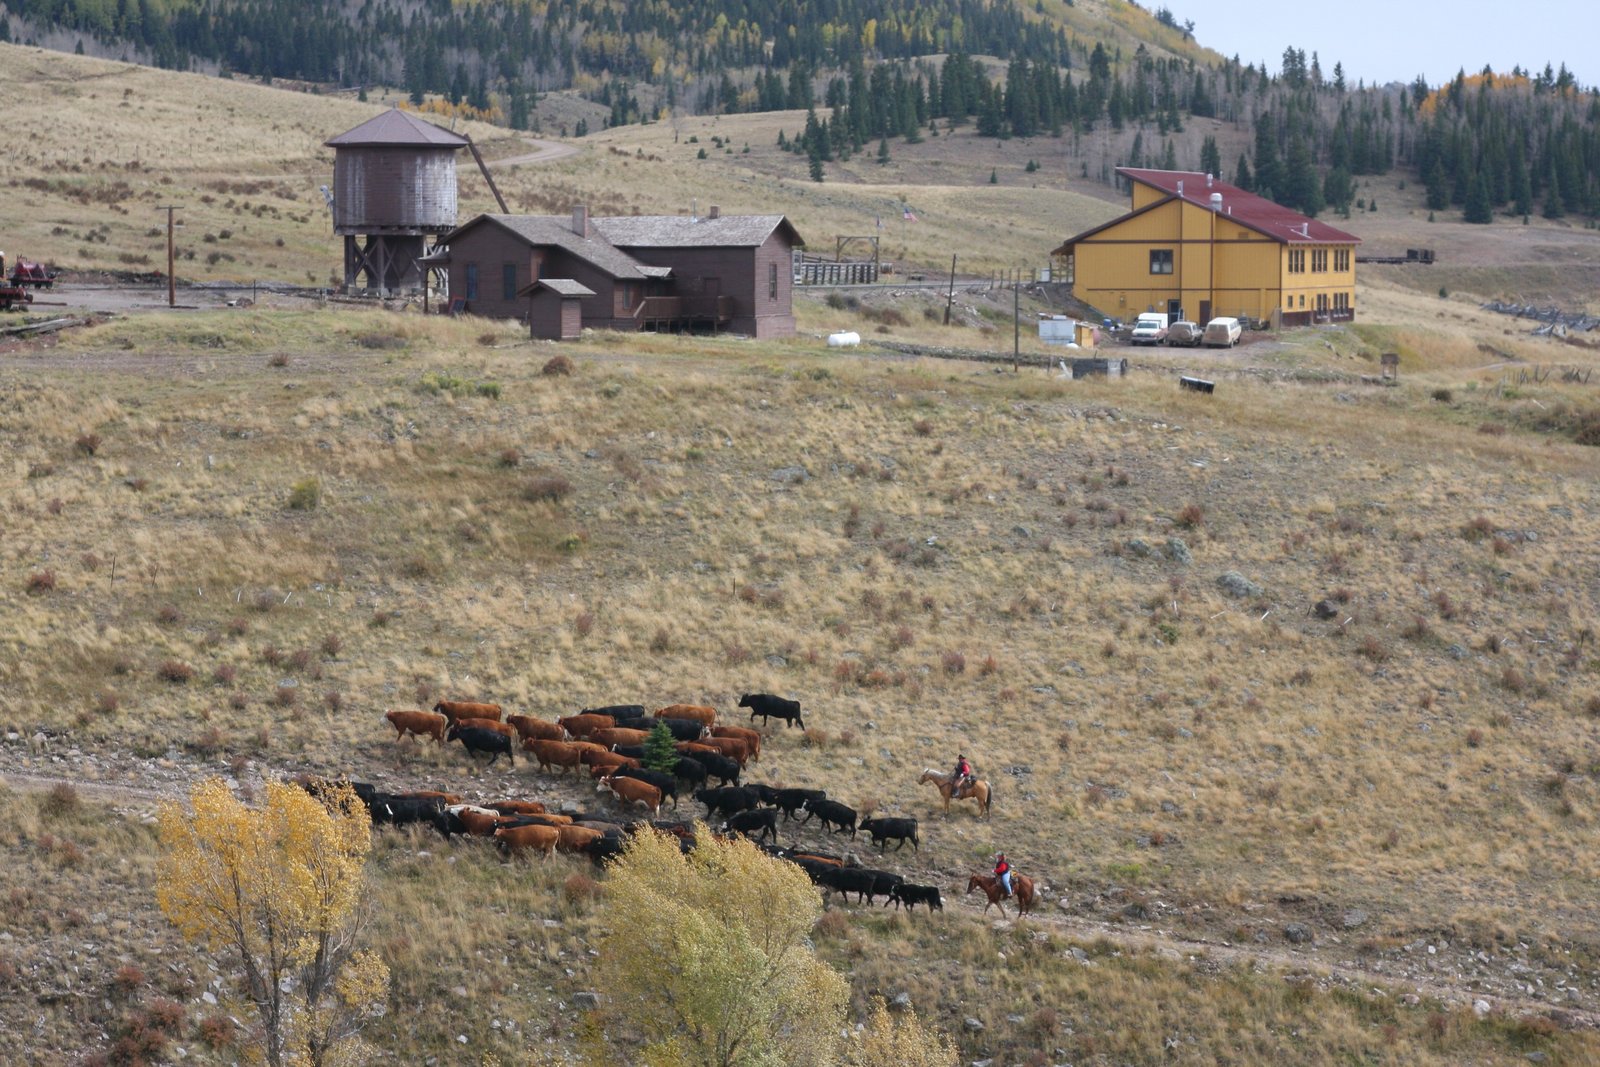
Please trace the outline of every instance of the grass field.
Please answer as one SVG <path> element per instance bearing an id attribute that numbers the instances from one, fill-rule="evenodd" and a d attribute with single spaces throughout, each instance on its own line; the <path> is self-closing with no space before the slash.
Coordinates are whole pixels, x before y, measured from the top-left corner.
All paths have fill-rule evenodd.
<path id="1" fill-rule="evenodd" d="M 1010 293 L 960 293 L 951 327 L 935 293 L 798 301 L 799 338 L 783 342 L 594 334 L 557 350 L 506 324 L 297 306 L 113 319 L 0 351 L 0 770 L 19 785 L 1 789 L 0 1060 L 73 1064 L 131 1034 L 164 1033 L 195 1062 L 233 1062 L 219 963 L 180 947 L 153 905 L 153 804 L 209 772 L 253 790 L 265 775 L 345 771 L 389 785 L 603 805 L 587 786 L 469 763 L 459 749 L 394 743 L 381 711 L 460 695 L 547 717 L 593 704 L 706 702 L 730 713 L 742 691 L 799 697 L 809 731 L 771 729 L 755 779 L 821 787 L 855 807 L 923 819 L 923 850 L 882 861 L 953 896 L 999 847 L 1050 888 L 1041 915 L 997 926 L 955 903 L 940 917 L 835 909 L 816 930 L 819 948 L 850 975 L 855 1002 L 902 991 L 961 1042 L 964 1059 L 1041 1063 L 1407 1063 L 1600 1062 L 1596 821 L 1600 808 L 1596 385 L 1523 379 L 1530 366 L 1594 368 L 1594 348 L 1539 338 L 1474 306 L 1481 295 L 1581 301 L 1596 264 L 1581 231 L 1560 226 L 1430 224 L 1400 190 L 1351 226 L 1373 247 L 1436 247 L 1440 267 L 1363 269 L 1356 326 L 1261 336 L 1228 353 L 1133 350 L 1127 379 L 1069 383 L 1044 370 L 821 347 L 824 332 L 1001 354 L 1010 351 Z M 183 203 L 182 276 L 324 282 L 340 262 L 317 188 L 332 172 L 325 141 L 381 106 L 0 46 L 0 80 L 32 139 L 0 164 L 25 208 L 8 224 L 6 251 L 85 270 L 152 271 L 163 256 L 162 203 Z M 1102 187 L 1073 179 L 1065 143 L 981 143 L 965 132 L 839 166 L 818 186 L 773 142 L 804 119 L 795 113 L 698 119 L 593 134 L 574 157 L 497 178 L 519 211 L 784 210 L 817 250 L 883 221 L 886 258 L 983 272 L 1038 265 L 1061 238 L 1124 210 Z M 397 984 L 373 1041 L 398 1062 L 528 1062 L 566 1047 L 604 910 L 604 878 L 574 861 L 506 868 L 486 850 L 385 833 L 373 868 L 379 944 Z M 951 765 L 959 750 L 997 787 L 993 818 L 940 814 L 920 770 Z M 1389 351 L 1402 356 L 1397 388 L 1363 385 Z M 487 126 L 471 130 L 492 157 L 528 151 Z M 490 205 L 482 180 L 463 174 L 463 218 Z M 1178 371 L 1216 379 L 1215 397 L 1176 393 Z M 787 828 L 807 845 L 867 850 Z M 574 373 L 542 373 L 559 351 Z"/>
<path id="2" fill-rule="evenodd" d="M 596 336 L 561 350 L 577 363 L 570 378 L 539 373 L 554 349 L 490 324 L 365 313 L 260 311 L 115 321 L 7 359 L 3 382 L 5 679 L 0 710 L 18 738 L 0 752 L 22 774 L 76 768 L 107 783 L 144 775 L 348 770 L 392 783 L 549 794 L 536 771 L 475 773 L 457 749 L 396 747 L 378 715 L 452 694 L 489 698 L 544 717 L 594 703 L 702 701 L 730 710 L 740 691 L 784 691 L 804 701 L 810 733 L 772 731 L 759 779 L 824 786 L 851 805 L 924 818 L 924 852 L 893 863 L 949 887 L 1001 847 L 1081 916 L 1145 916 L 1198 937 L 1281 946 L 1285 922 L 1310 924 L 1324 959 L 1384 963 L 1423 938 L 1469 975 L 1473 953 L 1527 962 L 1577 1008 L 1593 997 L 1596 868 L 1587 845 L 1597 796 L 1593 450 L 1571 442 L 1596 416 L 1589 388 L 1555 384 L 1503 387 L 1472 334 L 1399 326 L 1296 334 L 1236 351 L 1217 396 L 1196 403 L 1156 373 L 1098 385 L 965 363 L 825 354 L 812 343 Z M 1157 1062 L 1154 1021 L 1185 1018 L 1184 1055 L 1203 1063 L 1232 1048 L 1243 1062 L 1317 1061 L 1346 1044 L 1403 1062 L 1489 1062 L 1523 1048 L 1502 1024 L 1398 1007 L 1150 953 L 1108 960 L 1092 999 L 1040 956 L 1027 993 L 983 976 L 915 988 L 947 1028 L 976 1012 L 989 1026 L 963 1043 L 1023 1061 L 1055 1012 L 1056 1044 L 1075 1062 Z M 565 864 L 528 881 L 482 857 L 448 865 L 437 845 L 399 840 L 382 852 L 384 900 L 448 899 L 429 924 L 386 934 L 400 1005 L 474 983 L 463 971 L 490 957 L 549 976 L 498 994 L 472 1039 L 505 1053 L 527 1036 L 485 1029 L 488 1017 L 527 1020 L 579 987 L 588 908 L 564 902 Z M 148 910 L 148 832 L 96 814 L 57 830 L 13 830 L 11 856 L 81 889 L 110 870 L 131 900 L 126 953 L 153 953 L 170 938 Z M 892 980 L 890 960 L 977 961 L 1011 937 L 1029 960 L 1037 942 L 952 916 L 925 930 L 920 919 L 849 919 L 833 935 L 863 994 Z M 917 772 L 950 762 L 962 748 L 1000 791 L 992 821 L 940 817 Z M 26 889 L 7 915 L 14 968 L 80 936 Z M 451 1041 L 445 1009 L 397 1012 L 381 1043 L 407 1049 Z M 1382 391 L 1350 384 L 1390 345 L 1406 353 L 1402 386 Z M 493 931 L 519 914 L 562 918 L 499 949 Z M 1571 361 L 1577 349 L 1517 340 L 1524 359 Z M 67 1009 L 48 1009 L 62 1053 L 78 1046 Z M 1588 1049 L 1584 1035 L 1550 1033 L 1532 1047 Z M 1217 584 L 1231 570 L 1257 585 L 1236 599 Z M 93 859 L 61 860 L 63 837 Z"/>

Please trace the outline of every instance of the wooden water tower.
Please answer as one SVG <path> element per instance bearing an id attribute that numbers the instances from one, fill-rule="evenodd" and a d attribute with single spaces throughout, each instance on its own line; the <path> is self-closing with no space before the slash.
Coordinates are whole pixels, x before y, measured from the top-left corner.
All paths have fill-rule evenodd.
<path id="1" fill-rule="evenodd" d="M 335 235 L 344 237 L 344 289 L 389 292 L 421 289 L 424 282 L 427 238 L 452 231 L 457 221 L 456 152 L 469 145 L 468 139 L 398 109 L 393 109 L 325 142 L 336 150 L 332 206 Z"/>

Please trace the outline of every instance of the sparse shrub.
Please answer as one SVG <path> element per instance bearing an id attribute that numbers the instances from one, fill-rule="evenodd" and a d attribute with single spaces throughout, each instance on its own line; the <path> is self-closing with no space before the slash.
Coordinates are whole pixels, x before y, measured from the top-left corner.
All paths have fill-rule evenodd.
<path id="1" fill-rule="evenodd" d="M 520 451 L 516 448 L 507 448 L 500 452 L 497 461 L 498 465 L 503 468 L 509 469 L 513 469 L 519 466 L 521 462 L 521 456 Z"/>
<path id="2" fill-rule="evenodd" d="M 1368 635 L 1359 642 L 1357 648 L 1357 653 L 1375 663 L 1386 661 L 1389 657 L 1388 649 L 1376 636 Z"/>
<path id="3" fill-rule="evenodd" d="M 1094 784 L 1089 786 L 1085 792 L 1085 801 L 1089 806 L 1097 808 L 1103 807 L 1111 799 L 1109 791 L 1101 785 Z"/>
<path id="4" fill-rule="evenodd" d="M 46 793 L 40 804 L 40 814 L 47 819 L 58 819 L 69 818 L 79 813 L 81 809 L 81 802 L 77 791 L 71 784 L 63 782 L 55 785 Z"/>
<path id="5" fill-rule="evenodd" d="M 79 435 L 73 444 L 77 452 L 86 457 L 92 457 L 96 455 L 102 444 L 102 438 L 97 434 L 90 432 Z"/>
<path id="6" fill-rule="evenodd" d="M 966 662 L 964 654 L 956 650 L 947 650 L 941 654 L 941 666 L 947 674 L 956 675 L 964 672 L 966 668 Z"/>
<path id="7" fill-rule="evenodd" d="M 1058 750 L 1064 753 L 1070 752 L 1072 747 L 1072 738 L 1070 733 L 1066 731 L 1062 731 L 1056 735 L 1055 742 Z"/>
<path id="8" fill-rule="evenodd" d="M 323 701 L 324 705 L 330 713 L 336 713 L 340 711 L 344 704 L 344 699 L 341 693 L 337 691 L 328 691 L 323 694 Z"/>
<path id="9" fill-rule="evenodd" d="M 600 895 L 601 889 L 599 884 L 593 879 L 583 873 L 574 873 L 566 878 L 562 886 L 562 896 L 570 903 L 585 903 L 593 900 Z"/>
<path id="10" fill-rule="evenodd" d="M 275 688 L 271 701 L 276 706 L 282 708 L 289 708 L 295 706 L 298 700 L 298 687 L 280 685 Z"/>
<path id="11" fill-rule="evenodd" d="M 236 616 L 229 619 L 225 625 L 225 630 L 230 636 L 239 637 L 248 633 L 249 627 L 249 623 L 245 618 Z"/>
<path id="12" fill-rule="evenodd" d="M 230 707 L 234 710 L 245 710 L 249 705 L 249 701 L 247 696 L 242 692 L 236 692 L 230 695 L 228 702 Z"/>
<path id="13" fill-rule="evenodd" d="M 1500 679 L 1500 684 L 1502 688 L 1511 693 L 1521 693 L 1528 687 L 1527 679 L 1521 670 L 1514 666 L 1508 665 L 1503 669 Z"/>
<path id="14" fill-rule="evenodd" d="M 1432 629 L 1427 619 L 1420 615 L 1414 615 L 1411 620 L 1404 628 L 1402 632 L 1404 637 L 1411 640 L 1424 640 L 1433 637 Z"/>
<path id="15" fill-rule="evenodd" d="M 573 362 L 567 355 L 557 354 L 546 361 L 541 370 L 543 376 L 570 376 L 575 368 Z"/>
<path id="16" fill-rule="evenodd" d="M 1592 718 L 1600 718 L 1600 695 L 1591 695 L 1585 701 L 1583 707 L 1584 714 Z"/>
<path id="17" fill-rule="evenodd" d="M 288 500 L 288 506 L 290 510 L 308 511 L 313 510 L 319 505 L 322 492 L 319 480 L 312 478 L 307 478 L 295 483 L 292 488 Z"/>
<path id="18" fill-rule="evenodd" d="M 488 399 L 497 400 L 501 398 L 503 392 L 502 387 L 499 383 L 491 382 L 479 382 L 476 386 L 474 391 L 477 395 Z"/>
<path id="19" fill-rule="evenodd" d="M 672 645 L 671 634 L 666 628 L 658 628 L 649 643 L 649 650 L 660 655 L 669 651 Z"/>
<path id="20" fill-rule="evenodd" d="M 355 341 L 358 346 L 371 350 L 394 350 L 406 348 L 407 342 L 404 337 L 393 334 L 378 332 L 368 332 L 356 336 Z"/>
<path id="21" fill-rule="evenodd" d="M 395 616 L 394 612 L 386 610 L 375 610 L 370 618 L 369 623 L 373 628 L 385 628 L 392 622 Z"/>
<path id="22" fill-rule="evenodd" d="M 578 614 L 574 621 L 574 628 L 579 636 L 587 636 L 593 631 L 595 618 L 592 612 L 585 611 Z"/>
<path id="23" fill-rule="evenodd" d="M 1507 427 L 1503 424 L 1491 422 L 1484 422 L 1479 425 L 1477 429 L 1478 433 L 1491 436 L 1504 436 L 1507 432 Z"/>
<path id="24" fill-rule="evenodd" d="M 1453 394 L 1451 390 L 1447 388 L 1436 388 L 1430 393 L 1431 399 L 1438 402 L 1445 403 L 1450 403 L 1453 399 Z"/>
<path id="25" fill-rule="evenodd" d="M 157 669 L 157 676 L 163 680 L 175 684 L 185 684 L 193 678 L 195 672 L 191 666 L 179 660 L 169 659 L 161 663 Z"/>
<path id="26" fill-rule="evenodd" d="M 278 368 L 283 368 L 288 366 L 290 361 L 288 355 L 283 353 L 276 353 L 269 357 L 268 362 L 269 367 Z"/>
<path id="27" fill-rule="evenodd" d="M 306 670 L 312 661 L 312 652 L 308 649 L 299 649 L 288 656 L 286 661 L 288 668 L 297 672 Z"/>
<path id="28" fill-rule="evenodd" d="M 107 689 L 101 692 L 96 699 L 95 710 L 102 715 L 111 715 L 117 711 L 120 705 L 120 698 L 115 690 Z"/>
<path id="29" fill-rule="evenodd" d="M 220 728 L 214 725 L 210 725 L 188 746 L 195 752 L 203 756 L 215 756 L 223 748 L 224 736 Z"/>
<path id="30" fill-rule="evenodd" d="M 54 591 L 57 585 L 55 572 L 49 568 L 31 573 L 25 587 L 27 594 L 33 596 L 40 596 Z"/>
<path id="31" fill-rule="evenodd" d="M 321 650 L 325 656 L 331 658 L 335 657 L 341 652 L 344 645 L 343 639 L 338 634 L 328 634 L 321 640 Z"/>
<path id="32" fill-rule="evenodd" d="M 168 604 L 158 609 L 156 616 L 158 622 L 165 625 L 174 625 L 181 622 L 183 617 L 180 611 L 175 606 Z"/>
<path id="33" fill-rule="evenodd" d="M 80 558 L 80 564 L 87 571 L 96 573 L 102 564 L 101 559 L 94 552 L 84 552 Z"/>
<path id="34" fill-rule="evenodd" d="M 221 1050 L 232 1046 L 236 1038 L 236 1026 L 229 1016 L 220 1013 L 208 1016 L 199 1022 L 198 1031 L 201 1041 L 211 1050 Z"/>
<path id="35" fill-rule="evenodd" d="M 1485 540 L 1493 534 L 1495 528 L 1493 523 L 1487 518 L 1480 515 L 1461 527 L 1460 534 L 1467 541 L 1475 543 Z"/>
<path id="36" fill-rule="evenodd" d="M 810 747 L 825 748 L 829 740 L 829 735 L 825 730 L 815 727 L 807 727 L 804 733 L 804 743 Z"/>
<path id="37" fill-rule="evenodd" d="M 213 678 L 216 683 L 222 685 L 232 685 L 237 678 L 237 669 L 231 664 L 223 663 L 216 666 L 213 673 Z"/>
<path id="38" fill-rule="evenodd" d="M 274 645 L 269 644 L 263 647 L 258 654 L 261 661 L 268 666 L 277 667 L 283 664 L 284 653 Z"/>
<path id="39" fill-rule="evenodd" d="M 934 427 L 933 423 L 927 419 L 918 419 L 913 424 L 913 430 L 917 436 L 924 437 L 928 437 L 932 435 Z"/>
<path id="40" fill-rule="evenodd" d="M 573 489 L 572 483 L 559 474 L 541 474 L 531 479 L 524 485 L 522 495 L 527 502 L 558 502 L 569 496 Z"/>
<path id="41" fill-rule="evenodd" d="M 842 938 L 848 934 L 850 927 L 849 918 L 843 909 L 832 909 L 824 912 L 817 922 L 816 930 L 819 935 L 830 938 Z"/>
<path id="42" fill-rule="evenodd" d="M 150 484 L 148 478 L 140 476 L 135 476 L 127 479 L 125 484 L 135 492 L 142 493 L 147 490 Z"/>
<path id="43" fill-rule="evenodd" d="M 1454 620 L 1460 612 L 1447 593 L 1440 591 L 1433 598 L 1435 605 L 1441 617 L 1446 620 Z"/>
<path id="44" fill-rule="evenodd" d="M 253 599 L 253 607 L 260 614 L 268 614 L 277 607 L 280 601 L 276 590 L 260 590 Z"/>
<path id="45" fill-rule="evenodd" d="M 855 745 L 858 739 L 857 735 L 852 730 L 842 730 L 838 737 L 838 744 L 843 747 L 850 747 Z"/>
<path id="46" fill-rule="evenodd" d="M 997 674 L 999 663 L 993 654 L 988 654 L 980 666 L 979 671 L 980 676 L 987 677 Z"/>
<path id="47" fill-rule="evenodd" d="M 1503 537 L 1497 536 L 1491 540 L 1491 549 L 1494 555 L 1498 557 L 1502 557 L 1513 554 L 1515 550 L 1515 546 L 1507 539 Z"/>
<path id="48" fill-rule="evenodd" d="M 1484 738 L 1484 734 L 1481 729 L 1474 727 L 1468 729 L 1465 736 L 1465 740 L 1468 747 L 1477 748 L 1482 745 Z"/>

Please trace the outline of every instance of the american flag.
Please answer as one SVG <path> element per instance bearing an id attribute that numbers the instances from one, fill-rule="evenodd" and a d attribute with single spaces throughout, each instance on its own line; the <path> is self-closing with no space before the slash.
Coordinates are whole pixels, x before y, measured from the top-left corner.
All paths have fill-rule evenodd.
<path id="1" fill-rule="evenodd" d="M 903 212 L 903 220 L 906 221 L 914 222 L 918 221 L 917 217 L 914 215 L 909 206 L 905 206 Z"/>

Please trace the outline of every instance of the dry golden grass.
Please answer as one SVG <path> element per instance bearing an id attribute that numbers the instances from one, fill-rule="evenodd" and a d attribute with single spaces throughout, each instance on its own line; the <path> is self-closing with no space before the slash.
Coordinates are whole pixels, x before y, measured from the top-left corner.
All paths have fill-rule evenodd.
<path id="1" fill-rule="evenodd" d="M 134 755 L 212 766 L 238 760 L 488 791 L 550 789 L 530 766 L 479 772 L 453 746 L 395 745 L 380 712 L 459 694 L 546 716 L 597 703 L 700 701 L 731 711 L 741 691 L 799 695 L 816 737 L 771 730 L 758 777 L 824 787 L 848 803 L 924 818 L 924 850 L 905 866 L 938 883 L 983 864 L 997 847 L 1066 896 L 1133 889 L 1175 901 L 1171 923 L 1225 937 L 1283 898 L 1309 901 L 1317 916 L 1364 908 L 1375 940 L 1425 930 L 1490 951 L 1506 937 L 1589 962 L 1599 947 L 1590 838 L 1600 785 L 1591 736 L 1596 682 L 1592 451 L 1534 429 L 1517 413 L 1531 401 L 1594 406 L 1583 387 L 1473 388 L 1470 338 L 1435 338 L 1397 390 L 1316 382 L 1348 367 L 1309 330 L 1255 351 L 1300 378 L 1234 374 L 1216 396 L 1196 403 L 1158 374 L 1082 384 L 972 364 L 823 353 L 813 343 L 597 335 L 569 347 L 570 377 L 539 373 L 554 349 L 478 323 L 353 313 L 256 313 L 116 321 L 12 359 L 2 374 L 5 508 L 6 722 L 114 763 Z M 409 929 L 389 948 L 398 986 L 443 951 L 453 975 L 495 949 L 471 925 L 503 876 L 490 858 L 450 873 L 395 876 L 442 900 L 427 939 Z M 959 747 L 999 789 L 993 819 L 940 818 L 919 770 L 947 764 Z M 1312 998 L 1329 1048 L 1374 1043 L 1393 1024 L 1403 1060 L 1423 1023 L 1377 1021 L 1359 1005 Z M 1176 963 L 1127 964 L 1156 972 L 1154 994 L 1131 975 L 1109 1012 L 1195 981 Z M 556 961 L 581 952 L 570 932 L 533 923 L 517 952 Z M 1257 980 L 1233 975 L 1196 991 L 1224 1020 Z M 405 1013 L 392 1040 L 447 1041 L 444 1016 Z M 1062 1045 L 1116 1062 L 1150 1057 L 1140 1038 Z M 1438 1061 L 1505 1035 L 1451 1021 Z M 1234 569 L 1262 586 L 1261 594 L 1230 600 L 1215 580 Z M 528 500 L 535 477 L 570 481 L 565 498 Z M 290 508 L 292 489 L 308 478 L 322 487 L 316 508 Z M 1187 540 L 1193 564 L 1166 559 L 1169 536 Z M 167 660 L 194 668 L 187 682 L 161 678 Z M 47 568 L 56 586 L 29 595 L 29 576 Z M 1326 622 L 1309 612 L 1324 597 L 1338 605 Z M 411 871 L 415 846 L 389 858 Z"/>

